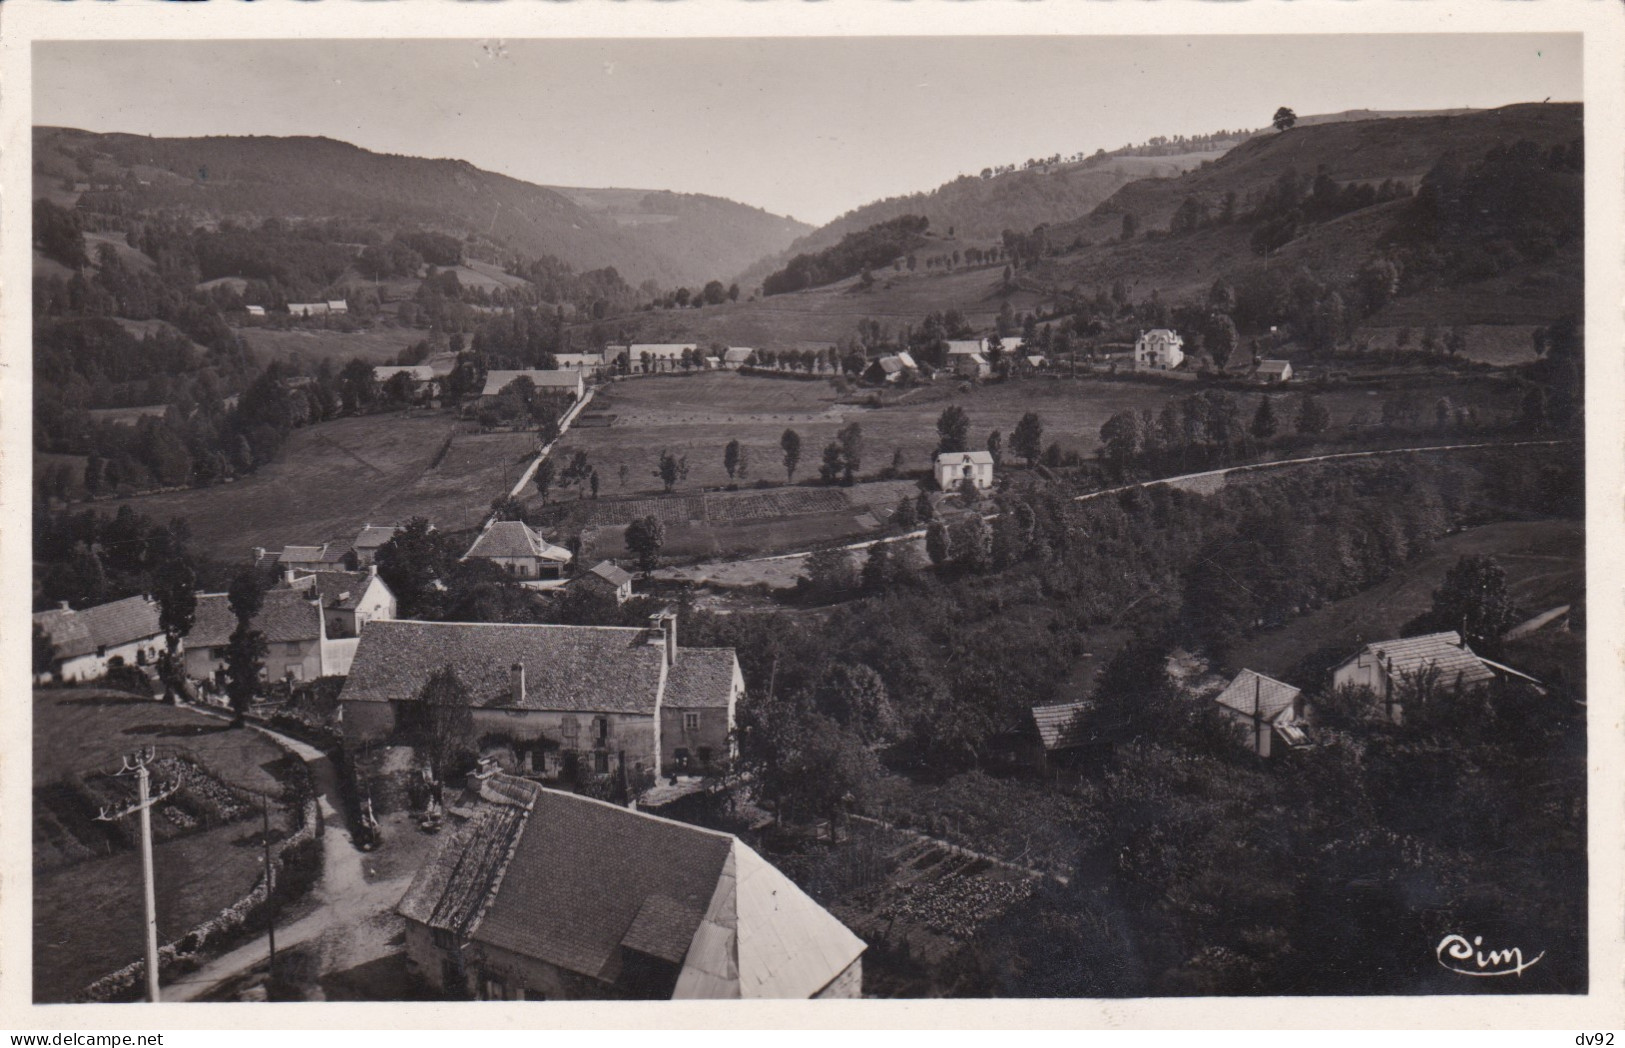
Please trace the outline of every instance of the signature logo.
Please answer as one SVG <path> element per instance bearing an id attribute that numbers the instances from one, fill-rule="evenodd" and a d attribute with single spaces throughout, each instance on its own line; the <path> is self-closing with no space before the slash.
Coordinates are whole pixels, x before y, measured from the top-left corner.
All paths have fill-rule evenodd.
<path id="1" fill-rule="evenodd" d="M 1484 977 L 1519 975 L 1543 959 L 1545 951 L 1526 961 L 1520 948 L 1482 951 L 1483 936 L 1476 936 L 1470 941 L 1460 934 L 1450 934 L 1443 938 L 1436 948 L 1436 958 L 1440 965 L 1453 972 L 1467 976 Z"/>

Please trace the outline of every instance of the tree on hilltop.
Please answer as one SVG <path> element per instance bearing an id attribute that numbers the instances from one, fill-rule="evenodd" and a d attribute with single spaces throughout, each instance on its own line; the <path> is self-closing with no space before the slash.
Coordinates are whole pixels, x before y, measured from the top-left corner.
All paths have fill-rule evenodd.
<path id="1" fill-rule="evenodd" d="M 1296 124 L 1297 120 L 1295 112 L 1290 108 L 1283 106 L 1276 111 L 1272 121 L 1273 125 L 1278 132 L 1283 132 Z"/>

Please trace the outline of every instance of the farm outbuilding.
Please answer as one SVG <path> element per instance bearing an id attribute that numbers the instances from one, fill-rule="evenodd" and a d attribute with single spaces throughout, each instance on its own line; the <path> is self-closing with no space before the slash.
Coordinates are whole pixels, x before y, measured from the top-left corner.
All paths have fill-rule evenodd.
<path id="1" fill-rule="evenodd" d="M 1289 382 L 1293 376 L 1293 370 L 1290 361 L 1273 359 L 1267 359 L 1260 362 L 1255 372 L 1255 377 L 1258 382 L 1265 384 L 1280 384 Z"/>
<path id="2" fill-rule="evenodd" d="M 528 380 L 537 391 L 568 396 L 577 402 L 585 396 L 586 386 L 582 371 L 578 369 L 489 370 L 487 374 L 481 397 L 496 397 L 510 384 L 522 377 Z"/>
<path id="3" fill-rule="evenodd" d="M 1236 726 L 1238 737 L 1245 746 L 1260 757 L 1268 758 L 1289 749 L 1305 746 L 1309 742 L 1304 720 L 1304 704 L 1301 689 L 1244 668 L 1215 699 L 1229 721 Z"/>
<path id="4" fill-rule="evenodd" d="M 860 998 L 865 943 L 737 837 L 539 786 L 528 781 L 494 773 L 479 783 L 482 802 L 476 816 L 443 843 L 433 860 L 420 871 L 398 907 L 406 921 L 408 966 L 441 991 L 466 992 L 483 1000 Z"/>
<path id="5" fill-rule="evenodd" d="M 164 633 L 159 624 L 159 609 L 156 602 L 146 596 L 136 596 L 78 610 L 62 601 L 56 609 L 35 613 L 31 619 L 51 640 L 55 647 L 50 671 L 42 677 L 69 682 L 85 681 L 101 676 L 116 658 L 125 665 L 144 666 L 154 662 L 165 645 Z"/>
<path id="6" fill-rule="evenodd" d="M 940 489 L 944 491 L 957 491 L 965 480 L 971 480 L 978 490 L 990 490 L 993 486 L 994 463 L 991 453 L 984 451 L 950 452 L 937 455 L 935 466 L 935 478 Z"/>
<path id="7" fill-rule="evenodd" d="M 490 521 L 462 559 L 484 559 L 496 564 L 518 578 L 527 579 L 558 578 L 572 558 L 570 551 L 547 542 L 540 534 L 521 521 Z"/>
<path id="8" fill-rule="evenodd" d="M 604 560 L 573 580 L 571 586 L 600 590 L 612 595 L 619 605 L 632 597 L 633 577 L 612 561 Z"/>
<path id="9" fill-rule="evenodd" d="M 1075 763 L 1095 747 L 1097 741 L 1087 722 L 1087 717 L 1095 706 L 1088 700 L 1031 708 L 1030 734 L 1023 734 L 1032 744 L 1032 762 L 1036 771 L 1044 774 Z"/>

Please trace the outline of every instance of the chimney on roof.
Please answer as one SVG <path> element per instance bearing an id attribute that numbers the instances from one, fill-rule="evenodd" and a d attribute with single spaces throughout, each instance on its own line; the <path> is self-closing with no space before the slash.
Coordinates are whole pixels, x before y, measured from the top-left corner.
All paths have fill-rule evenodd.
<path id="1" fill-rule="evenodd" d="M 64 612 L 68 612 L 72 611 L 70 602 L 66 600 L 58 601 L 58 609 Z"/>
<path id="2" fill-rule="evenodd" d="M 295 571 L 290 567 L 284 569 L 283 576 L 284 581 L 290 588 L 294 586 L 295 578 Z"/>
<path id="3" fill-rule="evenodd" d="M 265 558 L 266 552 L 266 547 L 253 547 L 252 549 L 253 559 L 257 562 Z"/>
<path id="4" fill-rule="evenodd" d="M 520 662 L 514 662 L 510 668 L 510 698 L 513 706 L 520 707 L 524 704 L 526 692 L 524 665 Z"/>
<path id="5" fill-rule="evenodd" d="M 665 650 L 666 666 L 675 666 L 677 651 L 677 618 L 675 610 L 668 608 L 650 616 L 650 629 L 657 633 Z"/>
<path id="6" fill-rule="evenodd" d="M 377 568 L 376 564 L 369 564 L 367 567 L 367 572 L 369 576 L 376 577 L 377 573 Z"/>

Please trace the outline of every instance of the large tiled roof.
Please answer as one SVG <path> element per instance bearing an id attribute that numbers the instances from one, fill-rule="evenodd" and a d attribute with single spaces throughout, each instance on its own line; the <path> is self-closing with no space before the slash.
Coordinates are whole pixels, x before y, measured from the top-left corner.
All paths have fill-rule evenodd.
<path id="1" fill-rule="evenodd" d="M 678 708 L 727 708 L 733 684 L 736 658 L 734 649 L 679 648 L 675 664 L 669 669 L 663 705 Z"/>
<path id="2" fill-rule="evenodd" d="M 143 596 L 136 596 L 79 610 L 54 610 L 35 613 L 32 618 L 53 640 L 59 658 L 72 658 L 92 653 L 102 646 L 110 648 L 161 634 L 158 604 Z"/>
<path id="3" fill-rule="evenodd" d="M 1093 708 L 1092 703 L 1085 701 L 1032 708 L 1032 715 L 1043 747 L 1047 750 L 1064 749 L 1081 744 L 1084 740 L 1085 730 L 1082 725 L 1082 715 Z"/>
<path id="4" fill-rule="evenodd" d="M 536 557 L 561 562 L 568 562 L 572 558 L 568 550 L 552 545 L 521 521 L 497 521 L 490 524 L 481 534 L 467 554 L 468 558 L 512 557 Z"/>
<path id="5" fill-rule="evenodd" d="M 318 639 L 321 634 L 320 612 L 307 593 L 296 590 L 279 588 L 266 590 L 261 610 L 252 622 L 253 628 L 261 632 L 269 643 L 304 641 Z M 236 617 L 230 608 L 226 594 L 199 594 L 193 628 L 184 639 L 188 648 L 224 646 L 236 628 Z"/>
<path id="6" fill-rule="evenodd" d="M 487 372 L 485 385 L 482 392 L 483 396 L 493 396 L 498 394 L 516 379 L 522 376 L 530 380 L 533 386 L 539 389 L 558 388 L 577 389 L 581 383 L 580 371 L 573 369 L 558 369 L 556 370 L 491 370 Z"/>
<path id="7" fill-rule="evenodd" d="M 1489 668 L 1464 644 L 1456 630 L 1425 635 L 1384 641 L 1366 645 L 1360 654 L 1371 656 L 1380 655 L 1389 672 L 1396 682 L 1406 675 L 1417 673 L 1431 666 L 1438 670 L 1440 682 L 1448 687 L 1459 680 L 1468 686 L 1491 680 L 1493 675 Z"/>
<path id="8" fill-rule="evenodd" d="M 1272 721 L 1279 715 L 1292 707 L 1301 693 L 1300 689 L 1245 668 L 1217 697 L 1216 701 L 1227 708 L 1250 717 L 1256 713 L 1265 721 Z"/>
<path id="9" fill-rule="evenodd" d="M 310 594 L 320 595 L 323 607 L 331 609 L 353 609 L 358 605 L 370 585 L 376 580 L 376 576 L 366 572 L 315 572 L 296 577 L 291 588 Z M 280 588 L 287 583 L 279 583 Z"/>
<path id="10" fill-rule="evenodd" d="M 948 356 L 981 354 L 985 348 L 985 340 L 979 339 L 972 340 L 948 340 L 946 343 Z"/>
<path id="11" fill-rule="evenodd" d="M 434 623 L 399 620 L 371 622 L 362 632 L 341 697 L 342 701 L 412 701 L 432 674 L 449 664 L 478 707 L 514 708 L 510 667 L 519 663 L 526 670 L 523 709 L 597 713 L 655 713 L 665 651 L 657 633 L 638 628 L 480 623 Z"/>
<path id="12" fill-rule="evenodd" d="M 669 960 L 680 960 L 709 906 L 734 841 L 729 836 L 629 811 L 606 803 L 552 791 L 540 791 L 494 898 L 471 934 L 473 940 L 550 963 L 589 977 L 613 980 L 618 973 L 621 945 L 631 935 L 635 944 Z"/>
<path id="13" fill-rule="evenodd" d="M 491 894 L 525 819 L 526 808 L 494 804 L 481 807 L 477 815 L 442 842 L 433 860 L 421 869 L 397 908 L 402 915 L 434 928 L 465 935 Z"/>

